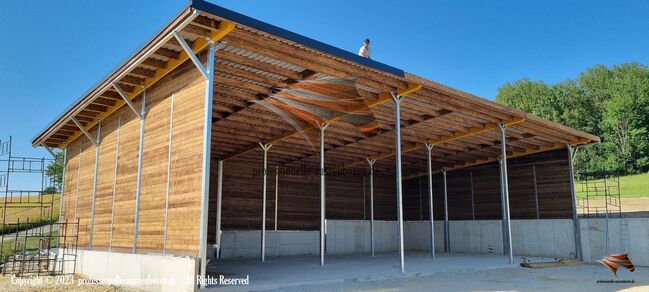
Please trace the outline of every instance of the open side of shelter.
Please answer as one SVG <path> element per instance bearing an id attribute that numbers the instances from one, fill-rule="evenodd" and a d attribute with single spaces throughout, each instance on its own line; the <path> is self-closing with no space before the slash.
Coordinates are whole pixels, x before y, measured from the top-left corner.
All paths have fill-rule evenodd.
<path id="1" fill-rule="evenodd" d="M 193 1 L 159 34 L 34 138 L 32 145 L 63 149 L 66 154 L 62 218 L 79 219 L 79 246 L 88 250 L 138 254 L 160 253 L 198 258 L 200 275 L 206 275 L 210 244 L 215 245 L 214 258 L 225 254 L 225 240 L 232 240 L 236 230 L 255 230 L 261 262 L 268 252 L 266 229 L 318 231 L 301 234 L 317 239 L 304 252 L 320 255 L 320 264 L 324 266 L 332 224 L 340 220 L 361 220 L 369 224 L 369 247 L 374 254 L 376 233 L 375 219 L 396 223 L 394 249 L 399 251 L 401 272 L 406 266 L 404 255 L 409 224 L 406 220 L 444 219 L 444 235 L 435 237 L 434 223 L 418 234 L 429 232 L 430 236 L 419 241 L 429 242 L 434 255 L 436 237 L 444 240 L 445 251 L 452 251 L 451 220 L 501 219 L 501 250 L 513 262 L 511 218 L 565 218 L 575 223 L 575 254 L 579 257 L 578 232 L 572 183 L 571 148 L 598 142 L 599 138 L 445 86 L 202 1 Z"/>

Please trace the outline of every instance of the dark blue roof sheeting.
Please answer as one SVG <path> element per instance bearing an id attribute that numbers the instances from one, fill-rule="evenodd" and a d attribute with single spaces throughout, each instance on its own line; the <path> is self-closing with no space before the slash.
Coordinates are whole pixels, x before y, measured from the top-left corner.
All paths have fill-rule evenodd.
<path id="1" fill-rule="evenodd" d="M 201 0 L 193 0 L 190 5 L 199 10 L 218 16 L 236 23 L 256 29 L 267 33 L 305 46 L 329 54 L 369 67 L 395 75 L 399 77 L 404 77 L 404 71 L 402 70 L 371 59 L 365 58 L 344 50 L 278 27 L 233 11 L 224 8 L 214 4 Z"/>

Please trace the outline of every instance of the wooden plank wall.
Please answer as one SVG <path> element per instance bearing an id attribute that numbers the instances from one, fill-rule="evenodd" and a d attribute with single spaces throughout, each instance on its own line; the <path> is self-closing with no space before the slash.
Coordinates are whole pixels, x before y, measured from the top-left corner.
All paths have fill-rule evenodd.
<path id="1" fill-rule="evenodd" d="M 224 163 L 223 188 L 222 229 L 261 229 L 262 193 L 262 175 L 258 173 L 262 159 L 258 165 L 236 160 L 229 160 Z M 314 230 L 319 229 L 320 199 L 320 178 L 316 175 L 299 176 L 295 175 L 280 175 L 279 179 L 278 200 L 278 229 L 287 230 Z M 329 175 L 326 180 L 326 218 L 331 219 L 358 219 L 369 218 L 370 214 L 369 203 L 370 198 L 369 185 L 369 178 L 359 175 Z M 375 176 L 375 219 L 380 220 L 394 220 L 396 216 L 395 180 L 393 176 Z M 268 176 L 267 187 L 267 229 L 274 229 L 275 183 L 275 178 L 273 174 Z M 216 196 L 216 168 L 214 168 L 210 199 L 210 221 L 209 238 L 212 243 L 215 236 Z M 269 165 L 269 170 L 275 170 L 275 165 Z M 273 155 L 271 150 L 268 155 Z"/>
<path id="2" fill-rule="evenodd" d="M 145 121 L 138 237 L 138 253 L 162 252 L 164 232 L 165 197 L 167 182 L 171 95 L 174 94 L 174 115 L 167 236 L 167 251 L 177 254 L 194 255 L 198 251 L 203 129 L 203 106 L 205 82 L 193 65 L 189 62 L 179 67 L 161 81 L 147 90 L 146 117 Z M 133 245 L 140 125 L 140 120 L 131 109 L 125 106 L 102 121 L 100 150 L 99 154 L 93 249 L 104 250 L 110 245 L 114 251 L 131 252 Z M 74 220 L 80 218 L 79 248 L 88 248 L 95 163 L 95 147 L 84 135 L 68 144 L 68 161 L 66 165 L 66 187 L 64 197 L 64 219 Z M 134 101 L 136 108 L 140 109 L 142 100 L 139 96 Z M 96 135 L 97 128 L 92 128 L 91 134 Z M 119 142 L 116 136 L 119 121 Z M 111 231 L 113 239 L 109 243 Z M 115 169 L 118 173 L 115 182 Z M 115 161 L 116 153 L 120 159 Z"/>
<path id="3" fill-rule="evenodd" d="M 566 151 L 559 150 L 509 160 L 510 205 L 513 219 L 536 218 L 532 171 L 532 166 L 536 165 L 540 210 L 540 218 L 571 218 L 571 195 L 569 187 L 569 176 Z M 499 170 L 495 163 L 447 172 L 449 220 L 471 220 L 475 209 L 475 219 L 501 219 Z M 260 174 L 254 174 L 254 170 L 261 166 L 261 155 L 260 151 L 260 165 L 254 165 L 241 161 L 232 160 L 224 162 L 222 229 L 261 229 L 262 181 Z M 278 228 L 286 230 L 319 230 L 319 176 L 287 176 L 281 175 L 279 181 Z M 326 181 L 327 209 L 327 219 L 369 220 L 369 177 L 359 176 L 329 176 Z M 404 181 L 404 220 L 429 220 L 428 180 L 425 176 Z M 375 220 L 396 220 L 395 176 L 375 176 Z M 434 199 L 434 215 L 436 220 L 444 220 L 442 173 L 433 176 Z M 267 184 L 267 230 L 274 229 L 274 175 L 269 175 Z M 215 233 L 216 199 L 216 167 L 213 167 L 213 179 L 210 210 L 210 242 L 214 241 Z M 473 176 L 473 206 L 472 201 L 471 172 Z"/>
<path id="4" fill-rule="evenodd" d="M 540 219 L 561 218 L 572 218 L 572 212 L 569 169 L 566 150 L 557 150 L 508 160 L 508 170 L 511 219 L 536 219 L 536 207 L 534 190 L 533 165 L 536 169 L 536 173 L 539 202 L 539 215 Z M 448 206 L 450 220 L 473 220 L 473 208 L 475 215 L 475 219 L 502 219 L 500 192 L 500 183 L 499 170 L 497 162 L 460 170 L 447 172 Z M 404 181 L 404 214 L 406 220 L 429 220 L 428 180 L 425 176 Z M 433 179 L 433 188 L 434 215 L 436 220 L 444 220 L 443 195 L 443 178 L 441 174 L 434 174 Z M 473 176 L 473 207 L 471 197 L 471 172 Z M 421 192 L 422 208 L 418 208 Z"/>

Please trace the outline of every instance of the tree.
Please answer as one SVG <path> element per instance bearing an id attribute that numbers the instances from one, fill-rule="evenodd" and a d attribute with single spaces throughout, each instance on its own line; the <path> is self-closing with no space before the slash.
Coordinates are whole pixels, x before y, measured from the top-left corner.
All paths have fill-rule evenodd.
<path id="1" fill-rule="evenodd" d="M 602 141 L 600 145 L 582 150 L 575 160 L 575 167 L 580 171 L 605 170 L 621 171 L 623 173 L 635 173 L 649 170 L 649 97 L 649 68 L 638 63 L 627 63 L 609 68 L 599 65 L 584 71 L 576 80 L 568 80 L 554 84 L 547 84 L 541 81 L 532 81 L 524 79 L 504 84 L 499 90 L 495 101 L 601 137 Z"/>
<path id="2" fill-rule="evenodd" d="M 60 192 L 61 190 L 63 178 L 63 170 L 64 156 L 62 152 L 56 154 L 55 160 L 50 162 L 47 166 L 45 173 L 52 181 L 55 187 L 54 187 L 57 192 Z M 52 192 L 51 188 L 47 188 L 46 191 Z"/>

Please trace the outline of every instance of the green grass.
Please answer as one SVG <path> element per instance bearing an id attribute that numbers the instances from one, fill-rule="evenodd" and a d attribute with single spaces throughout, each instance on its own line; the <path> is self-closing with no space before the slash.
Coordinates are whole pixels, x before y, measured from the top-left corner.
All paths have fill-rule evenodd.
<path id="1" fill-rule="evenodd" d="M 630 198 L 645 197 L 649 197 L 649 174 L 639 174 L 621 177 L 620 178 L 620 193 L 622 198 Z M 576 194 L 577 198 L 585 198 L 585 192 L 582 192 L 580 182 L 575 182 Z"/>
<path id="2" fill-rule="evenodd" d="M 8 208 L 3 211 L 7 214 L 1 214 L 6 216 L 5 221 L 7 223 L 15 223 L 20 219 L 20 230 L 23 230 L 43 225 L 49 223 L 50 220 L 49 215 L 49 208 L 44 211 L 46 215 L 41 217 L 41 207 L 35 207 L 33 203 L 25 205 L 30 207 L 21 207 L 21 203 L 11 203 L 16 208 Z M 53 208 L 52 213 L 53 217 L 53 221 L 58 221 L 60 197 L 59 193 L 52 195 L 44 195 L 43 200 L 45 202 L 53 201 Z M 9 233 L 17 231 L 15 225 L 0 226 L 0 231 L 0 232 Z M 29 201 L 36 202 L 38 199 L 34 196 L 29 197 Z M 0 198 L 0 204 L 2 207 L 4 203 L 4 199 Z M 0 217 L 0 225 L 2 225 L 2 218 Z M 28 219 L 30 223 L 29 225 L 26 224 Z"/>
<path id="3" fill-rule="evenodd" d="M 27 254 L 37 254 L 39 251 L 39 245 L 40 237 L 27 237 L 25 242 L 25 237 L 18 237 L 18 244 L 16 244 L 16 239 L 5 239 L 2 245 L 2 249 L 1 253 L 3 260 L 5 256 L 7 256 L 25 250 Z M 57 235 L 58 231 L 52 231 L 50 247 L 55 247 L 58 243 L 58 237 Z M 47 237 L 47 234 L 44 234 L 44 237 Z"/>

